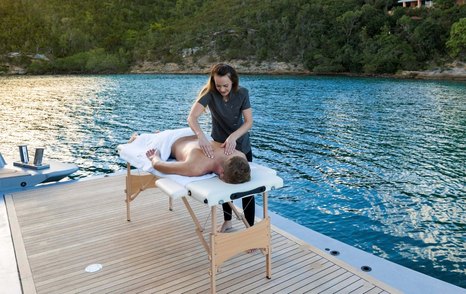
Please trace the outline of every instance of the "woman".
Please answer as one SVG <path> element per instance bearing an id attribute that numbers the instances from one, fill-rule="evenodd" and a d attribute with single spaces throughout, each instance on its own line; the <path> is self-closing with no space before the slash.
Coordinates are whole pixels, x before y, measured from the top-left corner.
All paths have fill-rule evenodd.
<path id="1" fill-rule="evenodd" d="M 252 162 L 252 152 L 248 130 L 251 129 L 253 123 L 252 110 L 250 104 L 248 90 L 239 86 L 239 78 L 234 68 L 229 65 L 220 63 L 213 66 L 211 70 L 209 79 L 206 85 L 202 88 L 196 101 L 192 107 L 188 119 L 188 124 L 198 137 L 199 144 L 205 155 L 210 158 L 214 157 L 213 148 L 208 139 L 200 127 L 198 120 L 199 116 L 205 112 L 205 108 L 209 107 L 212 119 L 212 130 L 211 137 L 215 141 L 223 144 L 220 146 L 225 148 L 225 154 L 229 155 L 236 149 L 244 153 L 248 161 Z M 242 199 L 244 215 L 250 226 L 254 225 L 255 211 L 255 200 L 253 195 Z M 232 228 L 231 218 L 232 216 L 232 210 L 228 203 L 223 203 L 223 208 L 225 221 L 219 231 L 224 232 Z"/>

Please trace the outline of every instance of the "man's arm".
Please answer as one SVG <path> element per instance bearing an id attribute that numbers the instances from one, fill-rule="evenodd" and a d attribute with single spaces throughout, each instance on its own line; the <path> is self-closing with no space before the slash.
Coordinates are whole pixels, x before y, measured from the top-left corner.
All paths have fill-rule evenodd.
<path id="1" fill-rule="evenodd" d="M 153 167 L 158 171 L 162 173 L 169 174 L 176 174 L 184 176 L 200 176 L 204 175 L 208 173 L 203 168 L 202 164 L 196 162 L 192 160 L 180 161 L 172 162 L 168 162 L 161 160 L 159 151 L 155 149 L 151 149 L 146 152 L 146 156 L 148 157 L 151 162 Z"/>

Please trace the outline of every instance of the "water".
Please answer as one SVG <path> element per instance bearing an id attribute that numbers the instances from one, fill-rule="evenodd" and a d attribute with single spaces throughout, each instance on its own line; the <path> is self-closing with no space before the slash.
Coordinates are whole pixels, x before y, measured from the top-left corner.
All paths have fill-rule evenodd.
<path id="1" fill-rule="evenodd" d="M 331 77 L 293 77 L 241 76 L 241 84 L 250 90 L 255 122 L 252 133 L 254 161 L 276 169 L 285 182 L 285 187 L 270 194 L 269 209 L 305 226 L 346 243 L 426 274 L 466 288 L 466 83 Z M 208 77 L 201 75 L 120 75 L 116 76 L 72 76 L 0 77 L 0 112 L 1 122 L 0 151 L 5 157 L 18 159 L 17 144 L 28 144 L 29 148 L 45 146 L 45 157 L 78 164 L 80 169 L 72 178 L 111 173 L 125 169 L 125 164 L 118 159 L 115 146 L 125 142 L 133 132 L 146 132 L 186 126 L 186 117 L 198 91 Z M 201 117 L 201 124 L 205 130 L 209 130 L 209 116 Z"/>

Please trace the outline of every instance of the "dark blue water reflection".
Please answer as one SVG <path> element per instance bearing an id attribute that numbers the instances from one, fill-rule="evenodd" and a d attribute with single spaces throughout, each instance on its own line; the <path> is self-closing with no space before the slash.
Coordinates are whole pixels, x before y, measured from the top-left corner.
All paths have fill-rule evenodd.
<path id="1" fill-rule="evenodd" d="M 276 169 L 285 181 L 285 187 L 270 194 L 270 209 L 305 226 L 382 257 L 466 288 L 466 83 L 330 77 L 285 77 L 243 76 L 240 82 L 250 90 L 255 122 L 252 134 L 255 161 Z M 117 159 L 116 146 L 126 141 L 132 132 L 145 132 L 186 126 L 186 116 L 197 93 L 208 77 L 195 75 L 123 75 L 113 76 L 21 77 L 0 79 L 1 152 L 11 158 L 17 158 L 16 145 L 24 143 L 34 146 L 45 145 L 47 157 L 76 163 L 81 167 L 75 178 L 124 170 L 125 165 Z M 209 129 L 209 118 L 206 114 L 202 119 L 203 128 Z"/>

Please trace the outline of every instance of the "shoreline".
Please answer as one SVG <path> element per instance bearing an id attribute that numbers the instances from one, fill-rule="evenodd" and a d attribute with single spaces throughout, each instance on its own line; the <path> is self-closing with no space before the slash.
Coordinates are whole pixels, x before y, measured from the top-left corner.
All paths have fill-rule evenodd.
<path id="1" fill-rule="evenodd" d="M 403 71 L 399 73 L 391 74 L 370 74 L 342 72 L 337 73 L 327 72 L 312 72 L 304 68 L 303 64 L 299 64 L 280 62 L 265 62 L 257 63 L 240 60 L 232 60 L 228 62 L 234 67 L 240 75 L 276 75 L 319 76 L 337 76 L 356 77 L 379 78 L 413 79 L 424 80 L 439 80 L 466 81 L 466 64 L 461 62 L 455 62 L 448 64 L 441 68 L 435 68 L 431 70 L 421 71 Z M 132 67 L 128 73 L 133 74 L 209 74 L 211 63 L 201 60 L 194 62 L 190 60 L 182 65 L 175 63 L 143 62 Z"/>
<path id="2" fill-rule="evenodd" d="M 445 66 L 423 71 L 403 71 L 393 74 L 373 74 L 342 72 L 312 72 L 304 68 L 304 65 L 281 62 L 265 62 L 257 63 L 240 60 L 232 60 L 228 62 L 234 67 L 240 75 L 259 75 L 282 76 L 330 76 L 374 78 L 389 78 L 400 79 L 425 80 L 466 81 L 466 63 L 458 62 L 454 62 Z M 197 62 L 189 61 L 183 64 L 174 63 L 146 62 L 139 63 L 131 67 L 128 71 L 121 73 L 112 72 L 102 73 L 100 74 L 200 74 L 208 75 L 212 62 L 198 60 Z M 91 73 L 74 73 L 56 74 L 52 73 L 48 74 L 29 74 L 26 69 L 16 66 L 10 65 L 8 72 L 0 73 L 0 77 L 13 76 L 69 75 L 87 75 Z"/>

